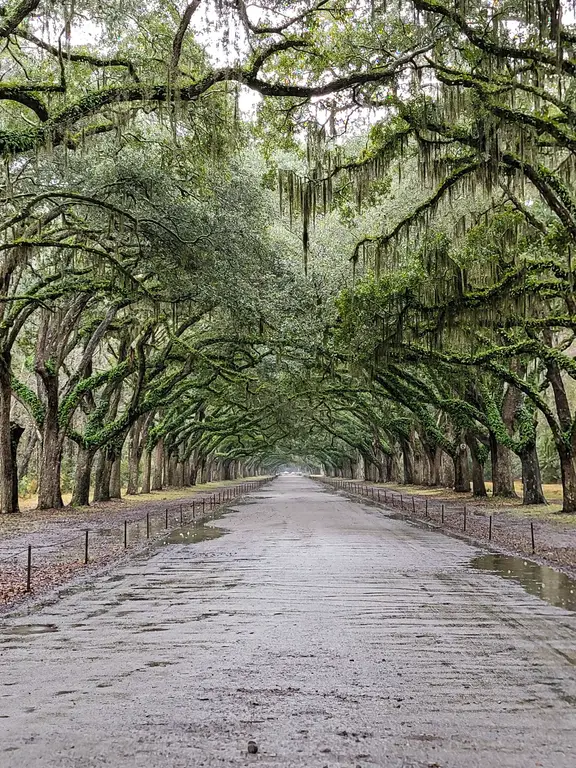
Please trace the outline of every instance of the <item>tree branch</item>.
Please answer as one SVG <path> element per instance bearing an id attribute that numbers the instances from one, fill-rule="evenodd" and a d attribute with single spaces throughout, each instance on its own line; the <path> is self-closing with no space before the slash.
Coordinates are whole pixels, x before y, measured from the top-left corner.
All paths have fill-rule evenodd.
<path id="1" fill-rule="evenodd" d="M 134 64 L 128 60 L 119 57 L 103 58 L 87 53 L 71 52 L 67 52 L 65 58 L 69 61 L 81 63 L 86 63 L 97 68 L 116 67 L 122 67 L 127 68 L 130 74 L 136 82 L 140 82 Z M 19 29 L 15 32 L 16 36 L 28 41 L 60 60 L 61 54 L 59 48 L 48 43 L 26 30 Z"/>
<path id="2" fill-rule="evenodd" d="M 200 4 L 201 0 L 193 0 L 186 8 L 181 19 L 175 36 L 173 42 L 170 69 L 173 78 L 177 72 L 181 55 L 183 41 L 191 20 L 192 16 Z"/>
<path id="3" fill-rule="evenodd" d="M 39 6 L 41 0 L 22 0 L 8 13 L 6 4 L 0 8 L 0 17 L 4 17 L 0 19 L 0 37 L 7 37 L 13 33 L 21 22 L 33 11 Z"/>

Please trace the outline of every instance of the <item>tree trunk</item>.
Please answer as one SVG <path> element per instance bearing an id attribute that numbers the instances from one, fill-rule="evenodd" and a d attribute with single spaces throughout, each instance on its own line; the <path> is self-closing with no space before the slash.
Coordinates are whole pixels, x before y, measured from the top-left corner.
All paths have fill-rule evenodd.
<path id="1" fill-rule="evenodd" d="M 386 477 L 385 482 L 390 482 L 392 479 L 394 459 L 394 455 L 390 453 L 391 454 L 385 454 L 384 460 L 385 468 L 385 473 Z"/>
<path id="2" fill-rule="evenodd" d="M 113 463 L 107 454 L 106 448 L 101 448 L 98 456 L 98 460 L 96 465 L 95 476 L 94 502 L 105 502 L 110 500 L 110 481 Z"/>
<path id="3" fill-rule="evenodd" d="M 19 509 L 18 505 L 14 506 L 13 487 L 16 469 L 11 448 L 11 427 L 10 416 L 12 391 L 10 373 L 10 359 L 3 356 L 0 360 L 0 513 L 17 513 Z"/>
<path id="4" fill-rule="evenodd" d="M 511 454 L 508 448 L 498 443 L 494 435 L 490 432 L 490 447 L 492 467 L 493 496 L 507 498 L 518 498 L 514 486 L 514 482 L 511 465 Z"/>
<path id="5" fill-rule="evenodd" d="M 58 413 L 58 381 L 56 377 L 50 376 L 44 376 L 42 380 L 46 397 L 44 421 L 42 432 L 41 457 L 39 470 L 38 509 L 42 510 L 62 508 L 63 504 L 61 493 L 61 466 L 63 442 L 60 432 Z"/>
<path id="6" fill-rule="evenodd" d="M 207 458 L 203 466 L 203 473 L 202 482 L 203 484 L 208 483 L 212 480 L 212 462 L 209 460 Z"/>
<path id="7" fill-rule="evenodd" d="M 487 493 L 484 476 L 484 464 L 480 457 L 483 455 L 479 449 L 478 438 L 471 432 L 466 432 L 466 441 L 470 452 L 472 468 L 472 488 L 474 497 L 482 498 L 487 497 Z"/>
<path id="8" fill-rule="evenodd" d="M 177 482 L 176 478 L 178 457 L 175 451 L 169 453 L 167 464 L 167 484 L 170 488 L 176 486 Z"/>
<path id="9" fill-rule="evenodd" d="M 468 461 L 468 452 L 466 443 L 461 443 L 457 448 L 453 458 L 454 464 L 454 488 L 455 492 L 464 493 L 470 493 L 470 475 Z"/>
<path id="10" fill-rule="evenodd" d="M 191 462 L 189 458 L 188 458 L 181 461 L 182 482 L 182 486 L 187 487 L 190 485 Z"/>
<path id="11" fill-rule="evenodd" d="M 19 493 L 18 482 L 17 459 L 18 444 L 25 430 L 22 426 L 16 423 L 11 423 L 10 444 L 12 456 L 12 464 L 13 468 L 12 477 L 12 507 L 14 512 L 19 512 Z"/>
<path id="12" fill-rule="evenodd" d="M 142 494 L 146 494 L 150 493 L 151 472 L 152 458 L 152 453 L 147 450 L 144 453 L 144 457 L 143 474 L 141 492 Z"/>
<path id="13" fill-rule="evenodd" d="M 161 438 L 154 448 L 154 457 L 151 490 L 162 490 L 163 484 L 164 445 L 164 442 Z"/>
<path id="14" fill-rule="evenodd" d="M 207 458 L 203 457 L 201 461 L 200 470 L 200 484 L 205 484 L 209 475 L 209 468 Z"/>
<path id="15" fill-rule="evenodd" d="M 404 441 L 401 446 L 402 452 L 404 476 L 404 483 L 411 485 L 415 484 L 414 467 L 414 456 L 411 444 L 409 441 Z"/>
<path id="16" fill-rule="evenodd" d="M 139 480 L 140 462 L 142 454 L 142 429 L 143 421 L 141 417 L 134 422 L 131 428 L 130 433 L 128 453 L 128 469 L 127 488 L 126 493 L 129 495 L 134 495 L 138 493 L 139 487 Z"/>
<path id="17" fill-rule="evenodd" d="M 31 459 L 38 441 L 38 434 L 35 428 L 32 428 L 29 438 L 23 450 L 23 452 L 18 470 L 19 479 L 21 479 L 27 475 Z"/>
<path id="18" fill-rule="evenodd" d="M 442 455 L 442 450 L 437 446 L 433 446 L 425 445 L 425 450 L 428 463 L 428 485 L 433 487 L 440 486 L 440 475 Z"/>
<path id="19" fill-rule="evenodd" d="M 559 448 L 561 472 L 561 476 L 563 491 L 563 512 L 572 514 L 576 513 L 576 458 L 568 448 L 563 446 Z"/>
<path id="20" fill-rule="evenodd" d="M 180 488 L 183 487 L 183 464 L 179 461 L 177 453 L 175 454 L 171 461 L 172 480 L 171 485 L 176 488 Z"/>
<path id="21" fill-rule="evenodd" d="M 472 475 L 472 488 L 474 497 L 483 498 L 488 496 L 484 476 L 484 467 L 475 453 L 471 451 Z"/>
<path id="22" fill-rule="evenodd" d="M 119 451 L 112 461 L 110 481 L 110 499 L 121 499 L 121 451 Z"/>
<path id="23" fill-rule="evenodd" d="M 546 504 L 546 500 L 543 492 L 540 466 L 536 446 L 534 445 L 528 447 L 522 452 L 520 456 L 522 464 L 523 502 L 524 505 L 533 505 Z"/>
<path id="24" fill-rule="evenodd" d="M 71 506 L 75 507 L 88 506 L 89 504 L 90 484 L 92 467 L 95 453 L 94 449 L 85 449 L 80 447 L 78 451 L 75 475 L 74 487 L 71 502 Z"/>

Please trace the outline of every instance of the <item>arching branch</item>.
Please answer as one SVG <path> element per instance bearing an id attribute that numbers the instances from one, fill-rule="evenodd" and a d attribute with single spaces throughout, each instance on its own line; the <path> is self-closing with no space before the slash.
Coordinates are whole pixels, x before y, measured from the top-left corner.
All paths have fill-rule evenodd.
<path id="1" fill-rule="evenodd" d="M 194 0 L 188 4 L 183 14 L 173 41 L 171 61 L 170 64 L 170 70 L 173 74 L 177 71 L 181 55 L 183 42 L 191 20 L 192 16 L 200 4 L 201 0 Z"/>

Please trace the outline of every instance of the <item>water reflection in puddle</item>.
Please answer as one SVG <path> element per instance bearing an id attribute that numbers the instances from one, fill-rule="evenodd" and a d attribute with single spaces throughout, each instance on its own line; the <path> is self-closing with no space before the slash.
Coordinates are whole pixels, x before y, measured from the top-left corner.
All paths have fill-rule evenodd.
<path id="1" fill-rule="evenodd" d="M 576 612 L 576 581 L 564 574 L 551 568 L 518 557 L 500 554 L 486 554 L 471 560 L 471 566 L 477 569 L 491 572 L 502 577 L 516 581 L 529 593 L 539 597 L 552 605 Z"/>
<path id="2" fill-rule="evenodd" d="M 201 524 L 191 524 L 175 530 L 166 535 L 160 542 L 161 545 L 180 544 L 191 544 L 213 539 L 220 537 L 226 533 L 225 529 L 213 526 Z"/>

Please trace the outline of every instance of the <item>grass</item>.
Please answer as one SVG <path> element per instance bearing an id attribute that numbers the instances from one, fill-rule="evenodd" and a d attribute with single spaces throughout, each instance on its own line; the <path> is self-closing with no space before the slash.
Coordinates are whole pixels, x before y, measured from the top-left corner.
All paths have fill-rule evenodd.
<path id="1" fill-rule="evenodd" d="M 562 510 L 562 486 L 558 484 L 543 484 L 543 490 L 548 504 L 526 506 L 522 505 L 522 485 L 521 481 L 515 481 L 515 488 L 518 498 L 505 499 L 501 498 L 494 498 L 490 495 L 486 498 L 474 498 L 472 494 L 458 493 L 449 488 L 414 485 L 405 485 L 397 483 L 368 483 L 376 487 L 392 490 L 399 494 L 414 495 L 431 498 L 440 501 L 463 503 L 484 508 L 493 512 L 505 513 L 520 518 L 526 518 L 558 524 L 576 526 L 576 515 L 560 514 Z M 485 482 L 488 493 L 492 493 L 492 482 Z"/>
<path id="2" fill-rule="evenodd" d="M 215 481 L 192 486 L 179 488 L 173 487 L 151 492 L 146 494 L 127 495 L 124 488 L 122 494 L 122 499 L 112 499 L 110 503 L 125 503 L 133 505 L 138 505 L 146 502 L 155 501 L 173 500 L 191 497 L 200 492 L 211 492 L 220 488 L 237 485 L 243 482 L 260 479 L 256 477 L 247 477 L 242 479 Z M 36 509 L 37 503 L 37 495 L 34 494 L 20 499 L 20 506 L 21 512 L 29 512 Z M 72 493 L 62 493 L 62 498 L 65 505 L 70 504 Z"/>

